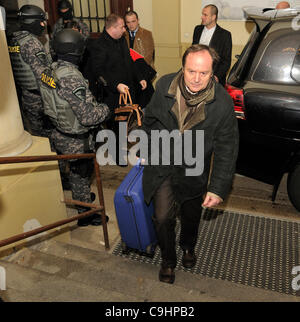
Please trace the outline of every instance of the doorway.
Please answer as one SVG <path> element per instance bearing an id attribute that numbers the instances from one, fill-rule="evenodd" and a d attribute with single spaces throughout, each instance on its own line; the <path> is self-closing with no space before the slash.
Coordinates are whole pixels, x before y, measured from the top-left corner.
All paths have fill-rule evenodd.
<path id="1" fill-rule="evenodd" d="M 133 0 L 110 0 L 111 13 L 114 13 L 119 15 L 122 17 L 124 17 L 126 12 L 130 10 L 133 10 Z"/>

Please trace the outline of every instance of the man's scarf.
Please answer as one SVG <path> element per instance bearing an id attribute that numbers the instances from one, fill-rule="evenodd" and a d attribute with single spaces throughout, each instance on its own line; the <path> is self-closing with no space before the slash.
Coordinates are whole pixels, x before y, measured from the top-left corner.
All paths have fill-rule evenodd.
<path id="1" fill-rule="evenodd" d="M 179 126 L 179 130 L 182 132 L 193 127 L 195 125 L 202 121 L 206 119 L 205 110 L 205 106 L 206 102 L 213 100 L 215 93 L 215 82 L 213 76 L 210 80 L 206 88 L 195 93 L 192 93 L 187 87 L 184 81 L 183 73 L 181 70 L 177 75 L 173 82 L 173 89 L 177 88 L 177 93 L 179 92 L 183 98 L 184 101 L 187 108 L 187 110 L 182 110 L 180 107 L 181 103 L 180 97 L 178 97 L 172 109 L 177 118 Z"/>
<path id="2" fill-rule="evenodd" d="M 215 85 L 213 78 L 211 78 L 206 88 L 199 91 L 195 93 L 193 93 L 189 91 L 184 81 L 184 78 L 182 70 L 178 76 L 178 85 L 180 89 L 181 93 L 185 100 L 187 106 L 189 107 L 193 107 L 198 106 L 203 102 L 210 100 L 214 97 Z"/>

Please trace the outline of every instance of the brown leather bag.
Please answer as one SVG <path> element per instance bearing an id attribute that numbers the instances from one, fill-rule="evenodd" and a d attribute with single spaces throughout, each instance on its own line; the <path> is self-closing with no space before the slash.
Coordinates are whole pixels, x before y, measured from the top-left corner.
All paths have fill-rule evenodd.
<path id="1" fill-rule="evenodd" d="M 126 94 L 121 93 L 119 99 L 119 107 L 115 108 L 115 121 L 120 122 L 127 122 L 127 133 L 129 134 L 132 130 L 140 128 L 142 126 L 143 112 L 141 108 L 138 104 L 133 104 L 132 101 L 129 91 L 127 91 Z"/>

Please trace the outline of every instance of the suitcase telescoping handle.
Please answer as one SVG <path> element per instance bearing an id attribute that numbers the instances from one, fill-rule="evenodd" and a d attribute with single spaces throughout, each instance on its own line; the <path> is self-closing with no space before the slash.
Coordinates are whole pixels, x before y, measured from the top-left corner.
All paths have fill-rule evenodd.
<path id="1" fill-rule="evenodd" d="M 141 167 L 142 166 L 141 162 L 142 164 L 142 159 L 140 158 L 138 158 L 136 165 L 137 167 Z"/>
<path id="2" fill-rule="evenodd" d="M 145 162 L 145 159 L 141 158 L 138 158 L 137 161 L 136 166 L 143 167 Z"/>

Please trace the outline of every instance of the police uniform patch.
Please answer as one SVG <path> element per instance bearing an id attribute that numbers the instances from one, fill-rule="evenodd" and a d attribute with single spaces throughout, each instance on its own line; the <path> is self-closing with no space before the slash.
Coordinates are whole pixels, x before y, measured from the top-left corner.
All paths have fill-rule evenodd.
<path id="1" fill-rule="evenodd" d="M 48 86 L 55 89 L 56 87 L 57 86 L 53 77 L 51 74 L 51 72 L 48 68 L 48 70 L 45 70 L 41 75 L 41 79 L 42 83 L 44 83 Z"/>
<path id="2" fill-rule="evenodd" d="M 48 65 L 47 57 L 45 53 L 46 52 L 41 51 L 37 53 L 36 54 L 37 58 L 40 60 L 43 65 Z"/>
<path id="3" fill-rule="evenodd" d="M 9 53 L 20 53 L 20 46 L 18 45 L 16 46 L 8 46 Z"/>
<path id="4" fill-rule="evenodd" d="M 73 91 L 73 93 L 74 95 L 82 101 L 85 101 L 86 97 L 86 88 L 82 86 L 81 86 L 77 88 Z"/>

